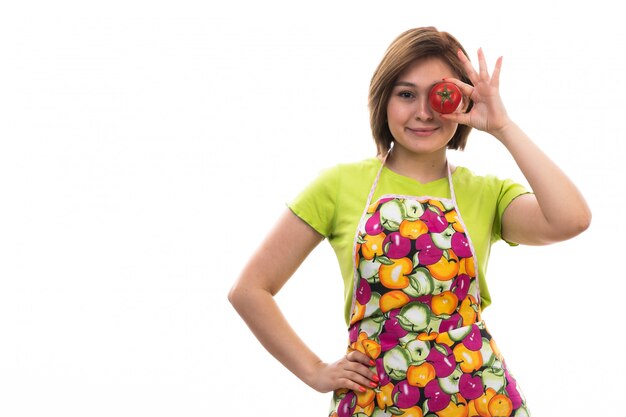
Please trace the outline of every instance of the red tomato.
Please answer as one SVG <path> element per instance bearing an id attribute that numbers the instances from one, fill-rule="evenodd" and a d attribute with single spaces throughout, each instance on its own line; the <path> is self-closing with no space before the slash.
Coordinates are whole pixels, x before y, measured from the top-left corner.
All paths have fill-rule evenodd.
<path id="1" fill-rule="evenodd" d="M 462 94 L 459 88 L 454 84 L 450 82 L 441 82 L 434 85 L 429 94 L 429 101 L 432 108 L 437 112 L 446 114 L 454 112 L 458 107 L 462 99 Z"/>

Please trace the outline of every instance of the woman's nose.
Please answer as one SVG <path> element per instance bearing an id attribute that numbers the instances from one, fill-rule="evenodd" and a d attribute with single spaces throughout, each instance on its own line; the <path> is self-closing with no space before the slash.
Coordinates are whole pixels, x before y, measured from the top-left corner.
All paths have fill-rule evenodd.
<path id="1" fill-rule="evenodd" d="M 416 120 L 424 120 L 428 121 L 433 119 L 433 112 L 430 106 L 429 101 L 427 97 L 422 97 L 414 102 L 416 103 L 415 113 L 414 115 Z"/>

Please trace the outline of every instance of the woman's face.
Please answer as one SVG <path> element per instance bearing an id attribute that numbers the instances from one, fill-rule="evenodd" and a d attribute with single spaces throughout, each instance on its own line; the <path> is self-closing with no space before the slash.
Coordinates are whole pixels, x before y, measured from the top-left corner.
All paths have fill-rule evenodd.
<path id="1" fill-rule="evenodd" d="M 445 152 L 446 147 L 457 129 L 458 124 L 444 120 L 429 105 L 428 94 L 433 85 L 439 82 L 446 77 L 458 77 L 446 63 L 440 58 L 434 57 L 416 60 L 399 75 L 391 93 L 387 106 L 387 117 L 389 129 L 395 140 L 394 152 L 408 152 L 412 154 L 427 154 L 435 152 Z"/>

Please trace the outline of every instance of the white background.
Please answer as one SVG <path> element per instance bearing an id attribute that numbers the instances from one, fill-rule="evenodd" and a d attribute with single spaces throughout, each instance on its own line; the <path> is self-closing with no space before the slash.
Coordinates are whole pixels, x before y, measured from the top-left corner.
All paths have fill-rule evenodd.
<path id="1" fill-rule="evenodd" d="M 126 0 L 101 2 L 69 1 L 21 1 L 0 7 L 0 416 L 326 416 L 330 395 L 313 392 L 264 351 L 226 300 L 227 293 L 243 264 L 291 199 L 324 167 L 374 156 L 366 104 L 369 79 L 389 43 L 404 29 L 431 24 L 458 37 L 475 60 L 475 50 L 483 46 L 491 66 L 503 54 L 502 94 L 510 114 L 575 181 L 593 208 L 593 227 L 575 240 L 543 248 L 494 246 L 489 274 L 493 303 L 483 314 L 536 416 L 620 414 L 624 390 L 624 202 L 624 36 L 623 16 L 608 2 L 444 2 L 402 1 L 231 2 Z M 346 341 L 339 270 L 329 245 L 325 241 L 276 297 L 298 332 L 323 359 L 334 362 L 343 352 Z M 451 153 L 453 163 L 467 165 L 475 171 L 524 181 L 508 154 L 493 138 L 473 131 L 466 153 Z"/>

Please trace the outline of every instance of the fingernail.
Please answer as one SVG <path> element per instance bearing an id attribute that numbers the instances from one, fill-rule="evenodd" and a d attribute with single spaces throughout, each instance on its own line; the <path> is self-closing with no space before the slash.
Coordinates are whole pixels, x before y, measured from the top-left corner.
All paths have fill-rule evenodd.
<path id="1" fill-rule="evenodd" d="M 372 379 L 377 382 L 381 381 L 380 380 L 380 378 L 375 374 L 373 374 Z"/>
<path id="2" fill-rule="evenodd" d="M 379 385 L 377 383 L 372 381 L 372 382 L 369 383 L 370 386 L 374 388 L 375 388 Z"/>
<path id="3" fill-rule="evenodd" d="M 366 390 L 364 387 L 360 386 L 358 387 L 360 388 L 358 388 L 360 392 L 365 392 Z"/>
<path id="4" fill-rule="evenodd" d="M 369 364 L 371 365 L 369 366 L 374 366 L 375 364 L 375 362 L 374 361 L 370 359 Z"/>

